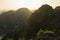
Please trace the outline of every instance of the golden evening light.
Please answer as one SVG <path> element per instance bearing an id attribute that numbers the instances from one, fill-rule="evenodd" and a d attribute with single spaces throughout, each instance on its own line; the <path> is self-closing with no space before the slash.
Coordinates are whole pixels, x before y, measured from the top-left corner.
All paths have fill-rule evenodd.
<path id="1" fill-rule="evenodd" d="M 0 0 L 0 40 L 60 40 L 60 0 Z"/>
<path id="2" fill-rule="evenodd" d="M 58 0 L 0 0 L 0 10 L 6 10 L 4 9 L 11 10 L 11 9 L 15 10 L 19 8 L 23 8 L 24 7 L 28 8 L 32 10 L 33 9 L 38 9 L 41 5 L 46 4 L 48 4 L 54 7 L 59 6 L 60 4 L 59 5 L 60 1 L 60 0 L 56 1 Z"/>

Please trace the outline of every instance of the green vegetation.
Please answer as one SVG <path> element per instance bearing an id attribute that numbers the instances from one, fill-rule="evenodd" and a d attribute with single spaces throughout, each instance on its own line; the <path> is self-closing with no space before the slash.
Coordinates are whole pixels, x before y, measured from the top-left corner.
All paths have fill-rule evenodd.
<path id="1" fill-rule="evenodd" d="M 15 11 L 11 10 L 3 13 L 0 15 L 0 35 L 1 35 L 5 34 L 5 36 L 3 36 L 2 40 L 25 40 L 23 39 L 28 40 L 36 38 L 37 39 L 38 38 L 39 40 L 41 36 L 44 37 L 47 35 L 49 35 L 47 37 L 51 35 L 55 37 L 57 36 L 58 37 L 59 36 L 60 38 L 60 6 L 59 6 L 54 9 L 49 5 L 45 4 L 46 5 L 43 5 L 37 10 L 33 13 L 28 9 L 26 8 L 22 8 Z M 4 34 L 2 34 L 2 33 L 3 33 Z M 55 36 L 55 34 L 56 34 L 56 35 Z"/>

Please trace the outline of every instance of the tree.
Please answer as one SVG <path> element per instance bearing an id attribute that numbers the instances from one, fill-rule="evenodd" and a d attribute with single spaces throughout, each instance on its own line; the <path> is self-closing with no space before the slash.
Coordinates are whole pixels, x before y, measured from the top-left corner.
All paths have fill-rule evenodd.
<path id="1" fill-rule="evenodd" d="M 8 32 L 10 29 L 11 31 L 11 17 L 8 16 L 12 16 L 10 15 L 14 13 L 14 11 L 12 10 L 5 12 L 0 15 L 0 27 L 4 29 L 1 29 L 4 31 L 1 31 L 5 33 Z M 13 27 L 12 26 L 12 28 L 13 28 Z"/>
<path id="2" fill-rule="evenodd" d="M 44 30 L 49 29 L 50 28 L 46 25 L 50 22 L 49 18 L 50 19 L 53 12 L 53 8 L 50 6 L 46 4 L 44 5 L 42 5 L 38 10 L 31 14 L 33 15 L 30 16 L 29 23 L 28 21 L 29 25 L 26 27 L 28 27 L 28 31 L 27 36 L 30 37 L 37 35 L 36 34 L 40 29 L 40 28 Z"/>
<path id="3" fill-rule="evenodd" d="M 57 6 L 54 11 L 55 15 L 56 16 L 54 20 L 54 24 L 57 36 L 60 36 L 60 6 Z"/>
<path id="4" fill-rule="evenodd" d="M 25 37 L 26 35 L 26 31 L 27 27 L 26 29 L 27 21 L 29 18 L 32 12 L 28 9 L 26 8 L 22 8 L 18 9 L 15 13 L 17 18 L 17 23 L 19 24 L 16 24 L 20 26 L 15 30 L 17 30 L 20 37 Z"/>
<path id="5" fill-rule="evenodd" d="M 41 40 L 55 40 L 56 38 L 56 34 L 52 33 L 43 33 L 45 34 L 41 34 L 40 39 Z"/>
<path id="6" fill-rule="evenodd" d="M 25 33 L 26 35 L 26 30 L 27 20 L 31 14 L 32 13 L 29 9 L 25 8 L 20 8 L 22 9 L 19 9 L 15 11 L 9 11 L 5 12 L 2 14 L 1 15 L 0 19 L 2 20 L 0 22 L 4 29 L 5 26 L 6 30 L 9 30 L 5 32 L 9 32 L 8 34 L 11 34 L 9 33 L 11 32 L 13 36 L 13 40 L 18 40 L 19 37 L 25 37 L 26 36 Z M 6 35 L 4 36 L 7 38 Z M 10 35 L 7 35 L 8 36 Z"/>

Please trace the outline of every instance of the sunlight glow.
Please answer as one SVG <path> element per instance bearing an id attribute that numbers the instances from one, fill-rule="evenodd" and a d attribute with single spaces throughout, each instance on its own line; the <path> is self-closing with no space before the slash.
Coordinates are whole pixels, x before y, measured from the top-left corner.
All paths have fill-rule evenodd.
<path id="1" fill-rule="evenodd" d="M 36 9 L 40 6 L 42 5 L 43 0 L 7 0 L 8 1 L 5 1 L 6 6 L 7 4 L 7 9 L 9 7 L 10 8 L 11 7 L 13 9 L 17 9 L 23 7 L 25 7 L 31 9 Z M 4 6 L 5 6 L 5 5 L 4 4 Z"/>
<path id="2" fill-rule="evenodd" d="M 1 4 L 0 9 L 0 10 L 3 9 L 15 9 L 13 10 L 18 9 L 24 7 L 31 9 L 38 9 L 41 5 L 46 4 L 48 4 L 54 7 L 58 5 L 60 5 L 59 3 L 60 1 L 58 0 L 59 1 L 53 0 L 0 0 L 0 6 Z"/>

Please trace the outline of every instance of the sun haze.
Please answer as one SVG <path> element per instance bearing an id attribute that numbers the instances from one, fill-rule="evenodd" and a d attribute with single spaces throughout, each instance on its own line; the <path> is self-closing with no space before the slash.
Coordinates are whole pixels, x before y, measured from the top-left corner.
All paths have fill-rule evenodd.
<path id="1" fill-rule="evenodd" d="M 34 9 L 34 10 L 38 9 L 41 5 L 46 4 L 48 4 L 54 7 L 59 6 L 60 6 L 60 0 L 0 0 L 0 10 L 14 10 L 25 7 L 26 8 L 28 8 L 32 10 Z"/>

